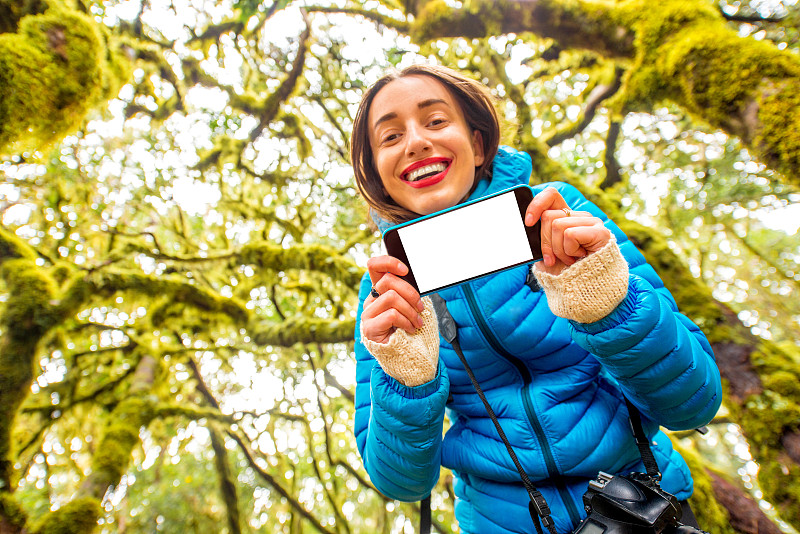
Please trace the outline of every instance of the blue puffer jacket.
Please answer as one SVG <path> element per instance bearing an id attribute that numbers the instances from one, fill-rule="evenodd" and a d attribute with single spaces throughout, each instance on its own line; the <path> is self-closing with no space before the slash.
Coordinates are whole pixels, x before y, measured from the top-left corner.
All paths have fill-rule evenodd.
<path id="1" fill-rule="evenodd" d="M 663 474 L 662 487 L 683 500 L 692 494 L 692 481 L 688 468 L 659 426 L 671 429 L 691 429 L 711 421 L 721 402 L 720 378 L 709 343 L 697 326 L 677 311 L 676 304 L 658 276 L 618 227 L 574 188 L 565 184 L 548 184 L 556 187 L 573 210 L 591 211 L 614 233 L 630 268 L 629 292 L 621 304 L 608 316 L 593 324 L 579 324 L 552 315 L 543 292 L 525 285 L 528 266 L 518 267 L 439 292 L 456 322 L 462 349 L 525 470 L 550 505 L 558 533 L 570 532 L 585 515 L 581 500 L 589 482 L 600 470 L 613 474 L 644 470 L 632 436 L 621 390 L 642 411 L 646 433 L 652 437 L 653 451 Z M 462 533 L 535 532 L 528 510 L 528 498 L 505 448 L 452 347 L 440 338 L 439 372 L 430 383 L 408 388 L 386 374 L 359 340 L 360 322 L 356 327 L 357 375 L 355 429 L 357 444 L 372 483 L 386 496 L 403 501 L 419 500 L 429 494 L 438 479 L 441 465 L 455 472 L 456 514 Z M 478 198 L 528 181 L 532 169 L 527 155 L 502 146 L 495 160 L 492 180 L 483 180 L 471 198 Z M 367 275 L 360 286 L 358 318 L 371 285 Z M 451 424 L 442 438 L 445 410 Z"/>

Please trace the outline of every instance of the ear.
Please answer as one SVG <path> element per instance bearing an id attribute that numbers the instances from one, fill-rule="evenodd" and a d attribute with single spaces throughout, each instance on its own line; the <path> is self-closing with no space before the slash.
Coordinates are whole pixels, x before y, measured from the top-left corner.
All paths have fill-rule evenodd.
<path id="1" fill-rule="evenodd" d="M 474 166 L 477 167 L 483 164 L 485 159 L 485 155 L 484 150 L 481 132 L 476 129 L 473 133 L 473 150 L 475 158 L 474 162 Z"/>

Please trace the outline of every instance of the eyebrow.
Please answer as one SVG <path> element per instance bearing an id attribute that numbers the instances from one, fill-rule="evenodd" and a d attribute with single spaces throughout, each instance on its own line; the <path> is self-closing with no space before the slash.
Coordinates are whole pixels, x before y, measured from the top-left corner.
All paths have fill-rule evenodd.
<path id="1" fill-rule="evenodd" d="M 444 99 L 433 98 L 422 101 L 417 104 L 418 109 L 422 109 L 438 104 L 443 104 L 450 107 L 448 103 Z M 373 129 L 377 128 L 381 123 L 390 120 L 397 118 L 397 113 L 392 112 L 384 115 L 375 121 L 373 125 Z"/>

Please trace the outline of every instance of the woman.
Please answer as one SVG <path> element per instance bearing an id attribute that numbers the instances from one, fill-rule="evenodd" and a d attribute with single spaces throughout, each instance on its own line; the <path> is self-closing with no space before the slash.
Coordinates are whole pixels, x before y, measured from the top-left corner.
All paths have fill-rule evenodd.
<path id="1" fill-rule="evenodd" d="M 529 227 L 541 219 L 543 262 L 508 270 L 438 292 L 457 324 L 461 347 L 529 478 L 547 499 L 558 532 L 571 532 L 586 514 L 581 500 L 589 482 L 601 471 L 613 474 L 644 470 L 630 430 L 623 394 L 639 408 L 661 472 L 663 489 L 685 501 L 693 491 L 688 467 L 659 428 L 691 429 L 711 421 L 721 402 L 720 378 L 710 346 L 699 328 L 677 311 L 675 302 L 651 267 L 618 227 L 574 188 L 563 183 L 537 187 L 524 221 Z M 432 305 L 401 278 L 408 268 L 390 256 L 371 257 L 360 289 L 356 341 L 357 371 L 355 434 L 364 465 L 377 489 L 391 498 L 412 502 L 428 495 L 438 479 L 441 465 L 455 474 L 456 514 L 462 533 L 535 532 L 528 511 L 528 495 L 503 444 L 452 347 L 440 337 Z M 354 124 L 351 155 L 358 187 L 380 229 L 528 182 L 531 171 L 530 157 L 505 146 L 498 148 L 499 126 L 487 88 L 444 67 L 417 65 L 382 78 L 365 93 Z M 443 437 L 443 419 L 447 410 L 451 426 Z"/>

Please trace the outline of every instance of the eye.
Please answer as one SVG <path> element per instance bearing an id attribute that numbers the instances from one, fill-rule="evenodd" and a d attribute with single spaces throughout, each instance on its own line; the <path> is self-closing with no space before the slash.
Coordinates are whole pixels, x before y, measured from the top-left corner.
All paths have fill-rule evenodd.
<path id="1" fill-rule="evenodd" d="M 431 119 L 428 124 L 433 127 L 442 126 L 447 124 L 447 118 L 437 117 L 432 119 Z"/>
<path id="2" fill-rule="evenodd" d="M 384 145 L 391 144 L 398 140 L 400 138 L 400 134 L 396 132 L 391 132 L 382 136 L 380 140 L 380 144 Z"/>

